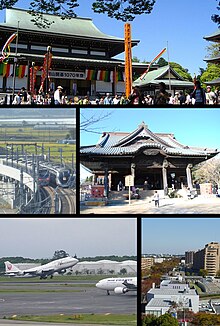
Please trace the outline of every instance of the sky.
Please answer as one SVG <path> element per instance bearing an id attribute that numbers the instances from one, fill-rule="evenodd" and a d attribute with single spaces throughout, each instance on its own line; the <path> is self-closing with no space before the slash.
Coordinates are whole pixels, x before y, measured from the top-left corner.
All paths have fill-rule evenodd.
<path id="1" fill-rule="evenodd" d="M 136 227 L 136 219 L 132 218 L 100 218 L 23 218 L 0 218 L 0 225 L 1 234 L 0 239 L 0 257 L 19 256 L 30 258 L 51 258 L 56 250 L 64 250 L 72 256 L 77 255 L 77 257 L 92 257 L 102 255 L 117 255 L 121 256 L 128 255 L 136 255 L 136 236 L 137 232 Z"/>
<path id="2" fill-rule="evenodd" d="M 208 243 L 213 241 L 216 242 L 220 242 L 220 236 L 219 232 L 220 226 L 220 218 L 185 218 L 175 217 L 173 218 L 146 218 L 142 219 L 142 254 L 153 253 L 160 254 L 158 253 L 180 254 L 184 254 L 186 251 L 202 249 Z"/>
<path id="3" fill-rule="evenodd" d="M 80 142 L 81 146 L 97 144 L 99 138 L 103 132 L 115 131 L 132 132 L 144 121 L 145 123 L 152 132 L 166 132 L 173 133 L 179 142 L 185 145 L 207 147 L 220 150 L 219 124 L 220 118 L 220 109 L 214 108 L 206 108 L 208 109 L 195 108 L 189 109 L 185 108 L 181 109 L 177 108 L 150 109 L 146 108 L 140 109 L 136 108 L 132 109 L 127 108 L 117 109 L 81 109 L 81 122 L 93 116 L 97 117 L 101 115 L 102 116 L 109 112 L 113 113 L 105 119 L 91 126 L 90 128 L 94 128 L 93 132 L 86 132 L 81 130 L 80 137 Z"/>
<path id="4" fill-rule="evenodd" d="M 211 15 L 218 13 L 216 8 L 218 3 L 216 0 L 186 0 L 182 1 L 172 0 L 156 0 L 153 10 L 150 15 L 145 15 L 137 16 L 131 24 L 132 32 L 132 39 L 140 40 L 140 44 L 132 49 L 132 54 L 140 59 L 150 61 L 168 44 L 170 61 L 176 62 L 188 69 L 192 75 L 199 73 L 199 67 L 205 68 L 206 64 L 203 60 L 207 54 L 206 47 L 211 43 L 204 40 L 203 37 L 211 34 L 216 31 L 218 27 L 211 19 Z M 108 18 L 105 14 L 95 14 L 91 9 L 92 0 L 79 0 L 80 5 L 76 10 L 77 16 L 92 18 L 95 25 L 104 33 L 123 38 L 124 36 L 124 23 L 115 19 Z M 28 9 L 28 5 L 30 1 L 24 0 L 19 0 L 15 7 L 24 9 Z M 0 12 L 0 20 L 3 21 L 4 14 Z M 163 57 L 168 60 L 167 51 Z M 122 60 L 124 55 L 119 56 Z"/>

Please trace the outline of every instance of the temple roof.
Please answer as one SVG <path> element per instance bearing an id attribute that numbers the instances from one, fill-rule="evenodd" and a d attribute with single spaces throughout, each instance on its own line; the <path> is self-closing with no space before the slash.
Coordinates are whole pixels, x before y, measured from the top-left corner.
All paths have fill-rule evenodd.
<path id="1" fill-rule="evenodd" d="M 168 65 L 166 66 L 160 67 L 159 69 L 150 71 L 141 79 L 140 77 L 136 80 L 133 83 L 134 86 L 139 86 L 141 87 L 149 85 L 157 85 L 161 82 L 164 82 L 168 86 L 170 82 L 172 87 L 173 86 L 177 86 L 182 87 L 180 86 L 187 87 L 194 87 L 194 86 L 193 82 L 187 81 L 182 78 L 173 68 Z M 169 77 L 169 73 L 170 75 L 170 80 Z"/>
<path id="2" fill-rule="evenodd" d="M 147 149 L 152 149 L 152 156 L 155 153 L 154 148 L 162 152 L 168 156 L 202 156 L 210 158 L 219 153 L 218 149 L 214 149 L 191 147 L 187 146 L 180 143 L 176 140 L 173 134 L 169 133 L 154 133 L 149 130 L 147 125 L 143 122 L 137 127 L 137 129 L 130 133 L 118 132 L 104 132 L 100 138 L 97 144 L 89 146 L 81 146 L 80 151 L 81 155 L 94 155 L 115 156 L 132 155 L 136 154 L 140 151 Z"/>
<path id="3" fill-rule="evenodd" d="M 206 61 L 208 63 L 219 63 L 220 61 L 220 55 L 218 56 L 205 58 L 204 61 Z"/>
<path id="4" fill-rule="evenodd" d="M 49 21 L 53 22 L 49 28 L 40 28 L 32 22 L 33 16 L 25 10 L 21 9 L 14 8 L 12 9 L 6 9 L 6 18 L 5 22 L 0 24 L 1 27 L 8 27 L 13 28 L 16 30 L 19 22 L 19 29 L 28 31 L 55 34 L 84 37 L 99 39 L 112 40 L 122 42 L 124 42 L 124 39 L 102 33 L 94 24 L 91 18 L 84 18 L 78 17 L 64 20 L 60 18 L 60 16 L 48 14 L 43 14 L 43 17 Z"/>
<path id="5" fill-rule="evenodd" d="M 207 85 L 220 85 L 220 78 L 218 78 L 211 81 L 209 81 L 203 82 Z"/>
<path id="6" fill-rule="evenodd" d="M 220 42 L 220 28 L 218 29 L 213 33 L 207 36 L 204 36 L 203 38 L 208 41 Z"/>

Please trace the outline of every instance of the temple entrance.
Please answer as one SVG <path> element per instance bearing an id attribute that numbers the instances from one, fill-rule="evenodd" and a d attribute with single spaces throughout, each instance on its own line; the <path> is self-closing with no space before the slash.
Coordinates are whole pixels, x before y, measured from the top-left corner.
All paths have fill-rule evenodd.
<path id="1" fill-rule="evenodd" d="M 160 170 L 156 170 L 152 172 L 146 172 L 146 171 L 141 174 L 137 174 L 135 178 L 135 186 L 139 188 L 142 188 L 146 190 L 156 190 L 163 189 L 162 173 L 161 168 Z"/>

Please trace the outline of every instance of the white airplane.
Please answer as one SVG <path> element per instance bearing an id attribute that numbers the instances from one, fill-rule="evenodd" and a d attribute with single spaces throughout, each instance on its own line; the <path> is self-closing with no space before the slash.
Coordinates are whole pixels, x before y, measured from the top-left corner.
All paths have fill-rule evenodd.
<path id="1" fill-rule="evenodd" d="M 108 278 L 100 280 L 96 285 L 96 287 L 107 291 L 107 294 L 110 295 L 110 291 L 114 291 L 117 294 L 124 294 L 129 291 L 137 291 L 137 277 L 128 277 L 126 278 Z"/>
<path id="2" fill-rule="evenodd" d="M 77 259 L 73 257 L 66 257 L 64 258 L 58 259 L 43 265 L 36 267 L 24 270 L 21 270 L 17 267 L 8 261 L 4 262 L 5 266 L 5 275 L 7 276 L 22 277 L 40 277 L 40 279 L 46 279 L 49 275 L 52 279 L 54 273 L 57 272 L 61 274 L 65 273 L 67 268 L 71 268 L 72 267 L 78 263 L 78 259 Z"/>

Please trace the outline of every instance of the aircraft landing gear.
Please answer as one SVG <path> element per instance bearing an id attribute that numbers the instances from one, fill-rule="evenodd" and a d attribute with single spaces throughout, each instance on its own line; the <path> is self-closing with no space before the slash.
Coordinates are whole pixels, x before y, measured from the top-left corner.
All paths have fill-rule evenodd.
<path id="1" fill-rule="evenodd" d="M 107 291 L 107 295 L 110 295 L 110 291 L 108 289 Z"/>

